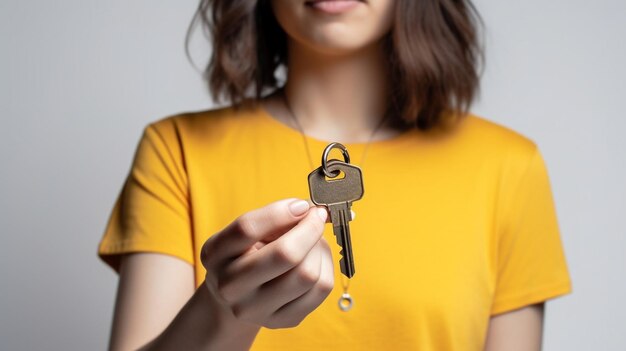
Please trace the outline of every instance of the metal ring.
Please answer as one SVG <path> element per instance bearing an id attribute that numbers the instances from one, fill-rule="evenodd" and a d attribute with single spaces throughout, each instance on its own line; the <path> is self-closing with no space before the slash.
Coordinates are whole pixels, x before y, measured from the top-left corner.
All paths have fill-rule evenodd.
<path id="1" fill-rule="evenodd" d="M 327 146 L 324 150 L 322 157 L 322 168 L 325 175 L 330 178 L 336 178 L 340 173 L 339 169 L 333 172 L 328 171 L 327 159 L 330 152 L 333 148 L 337 148 L 341 150 L 344 158 L 344 163 L 350 163 L 350 158 L 347 149 L 343 144 L 337 142 L 333 142 Z"/>
<path id="2" fill-rule="evenodd" d="M 345 312 L 350 310 L 352 308 L 353 302 L 353 301 L 351 297 L 348 293 L 343 293 L 338 302 L 339 308 L 343 311 Z M 343 302 L 346 301 L 349 303 L 346 305 L 344 305 Z"/>

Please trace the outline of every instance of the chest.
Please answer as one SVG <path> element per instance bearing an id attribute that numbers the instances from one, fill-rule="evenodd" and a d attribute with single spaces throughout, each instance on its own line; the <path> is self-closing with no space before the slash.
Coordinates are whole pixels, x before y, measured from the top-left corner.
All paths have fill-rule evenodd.
<path id="1" fill-rule="evenodd" d="M 351 205 L 357 216 L 350 224 L 356 273 L 351 282 L 350 292 L 358 299 L 362 309 L 372 308 L 371 313 L 424 313 L 424 309 L 460 316 L 475 314 L 477 309 L 488 310 L 491 290 L 491 254 L 493 250 L 493 227 L 495 211 L 494 177 L 486 166 L 435 163 L 417 159 L 413 162 L 401 162 L 382 164 L 382 160 L 373 158 L 371 163 L 363 166 L 364 197 Z M 196 185 L 194 210 L 197 214 L 195 224 L 202 233 L 214 233 L 242 213 L 280 199 L 290 197 L 309 198 L 307 178 L 310 168 L 305 159 L 294 160 L 285 156 L 270 158 L 260 155 L 258 159 L 252 159 L 245 163 L 233 163 L 196 177 L 209 180 Z M 331 246 L 336 263 L 335 269 L 337 286 L 330 302 L 333 311 L 337 309 L 335 304 L 342 291 L 338 263 L 340 256 L 331 225 L 327 224 L 324 236 Z M 198 237 L 199 245 L 207 237 Z M 386 306 L 385 311 L 379 310 L 380 306 Z"/>

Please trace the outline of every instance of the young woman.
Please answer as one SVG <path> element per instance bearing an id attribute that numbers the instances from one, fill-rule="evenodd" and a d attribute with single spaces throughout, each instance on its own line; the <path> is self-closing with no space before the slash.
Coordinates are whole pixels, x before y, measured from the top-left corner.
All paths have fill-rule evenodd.
<path id="1" fill-rule="evenodd" d="M 478 88 L 480 52 L 477 36 L 478 16 L 469 0 L 238 0 L 202 0 L 194 21 L 199 19 L 213 36 L 213 55 L 206 74 L 214 98 L 226 97 L 229 106 L 168 116 L 149 124 L 141 137 L 128 178 L 115 205 L 97 253 L 120 275 L 111 337 L 110 349 L 209 350 L 540 350 L 542 337 L 543 302 L 571 291 L 571 283 L 561 242 L 546 166 L 534 140 L 467 111 Z M 324 206 L 314 206 L 309 200 L 307 175 L 321 164 L 322 151 L 333 140 L 346 146 L 352 163 L 363 170 L 364 197 L 353 203 L 352 244 L 356 275 L 349 281 L 339 272 L 340 253 Z M 344 312 L 348 300 L 338 301 L 345 292 L 352 296 L 352 308 Z M 284 83 L 277 75 L 284 68 Z"/>

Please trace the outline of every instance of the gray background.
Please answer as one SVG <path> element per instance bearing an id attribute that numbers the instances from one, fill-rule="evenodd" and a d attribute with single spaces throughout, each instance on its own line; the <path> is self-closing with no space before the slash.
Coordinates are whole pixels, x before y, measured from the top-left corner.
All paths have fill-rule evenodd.
<path id="1" fill-rule="evenodd" d="M 4 0 L 0 1 L 0 57 L 1 161 L 0 330 L 0 348 L 6 350 L 63 350 L 102 349 L 106 347 L 117 276 L 96 258 L 96 248 L 106 221 L 126 175 L 143 126 L 170 113 L 213 107 L 200 77 L 184 56 L 183 37 L 196 5 L 196 1 L 88 1 L 84 0 L 30 1 Z M 623 101 L 626 77 L 626 2 L 618 0 L 532 0 L 524 1 L 480 0 L 475 2 L 487 24 L 487 64 L 481 97 L 472 111 L 527 135 L 537 142 L 548 164 L 566 255 L 573 280 L 574 294 L 548 302 L 544 343 L 546 350 L 625 350 L 626 244 L 626 178 Z M 202 63 L 209 51 L 196 34 L 193 47 L 195 60 Z"/>

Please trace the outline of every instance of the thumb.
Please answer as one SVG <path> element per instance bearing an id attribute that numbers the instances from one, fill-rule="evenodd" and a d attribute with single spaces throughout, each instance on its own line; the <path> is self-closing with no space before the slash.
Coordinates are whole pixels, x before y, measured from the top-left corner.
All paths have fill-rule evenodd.
<path id="1" fill-rule="evenodd" d="M 310 207 L 309 203 L 305 200 L 294 198 L 289 198 L 276 201 L 265 206 L 242 214 L 221 231 L 217 235 L 213 243 L 213 255 L 217 254 L 223 259 L 235 257 L 242 255 L 257 243 L 261 241 L 269 242 L 274 240 L 279 237 L 297 224 Z"/>

